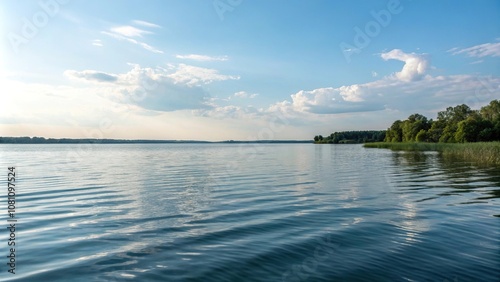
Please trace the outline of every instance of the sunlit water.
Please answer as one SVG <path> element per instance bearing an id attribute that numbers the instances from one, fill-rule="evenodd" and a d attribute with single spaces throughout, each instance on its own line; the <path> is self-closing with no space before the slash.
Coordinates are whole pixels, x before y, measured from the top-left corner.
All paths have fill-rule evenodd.
<path id="1" fill-rule="evenodd" d="M 121 144 L 114 145 L 0 145 L 0 167 L 5 173 L 0 182 L 6 187 L 7 167 L 15 164 L 17 170 L 17 255 L 15 276 L 7 272 L 7 225 L 6 189 L 2 189 L 0 245 L 0 279 L 24 281 L 421 281 L 499 281 L 500 245 L 500 168 L 478 168 L 470 164 L 444 160 L 436 153 L 408 153 L 377 149 L 366 149 L 359 145 L 276 144 L 268 145 L 206 144 Z"/>

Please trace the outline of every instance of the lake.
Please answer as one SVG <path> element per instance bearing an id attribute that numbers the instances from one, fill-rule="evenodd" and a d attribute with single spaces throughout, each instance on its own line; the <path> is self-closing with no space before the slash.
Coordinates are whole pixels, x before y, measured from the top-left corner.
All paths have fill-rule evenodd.
<path id="1" fill-rule="evenodd" d="M 4 172 L 0 223 L 1 281 L 499 281 L 500 243 L 500 167 L 476 167 L 469 163 L 445 159 L 433 152 L 416 153 L 364 148 L 360 145 L 270 144 L 181 144 L 0 145 L 0 164 Z M 16 166 L 16 274 L 8 273 L 7 172 L 7 166 Z"/>

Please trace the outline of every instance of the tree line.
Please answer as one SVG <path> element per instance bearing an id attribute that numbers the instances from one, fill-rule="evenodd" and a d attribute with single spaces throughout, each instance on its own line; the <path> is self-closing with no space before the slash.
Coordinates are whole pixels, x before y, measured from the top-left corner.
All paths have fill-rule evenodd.
<path id="1" fill-rule="evenodd" d="M 477 142 L 500 141 L 500 100 L 493 100 L 488 105 L 483 107 L 479 110 L 473 110 L 465 104 L 449 107 L 444 111 L 438 112 L 436 120 L 430 119 L 420 114 L 416 113 L 411 115 L 405 120 L 396 120 L 387 130 L 377 131 L 349 131 L 335 132 L 325 137 L 317 134 L 314 138 L 314 142 L 318 144 L 364 143 L 377 142 L 415 142 L 454 143 Z"/>
<path id="2" fill-rule="evenodd" d="M 359 143 L 380 142 L 384 140 L 386 132 L 385 130 L 379 131 L 370 130 L 372 131 L 349 131 L 335 132 L 325 137 L 321 136 L 323 135 L 318 135 L 314 137 L 314 142 L 320 144 L 354 144 Z"/>
<path id="3" fill-rule="evenodd" d="M 444 111 L 438 112 L 436 121 L 428 118 L 420 114 L 412 114 L 405 120 L 396 120 L 386 132 L 384 142 L 428 142 L 453 143 L 476 142 L 500 141 L 500 100 L 493 100 L 488 105 L 483 107 L 479 110 L 473 110 L 468 106 L 464 104 L 453 107 L 449 107 Z"/>

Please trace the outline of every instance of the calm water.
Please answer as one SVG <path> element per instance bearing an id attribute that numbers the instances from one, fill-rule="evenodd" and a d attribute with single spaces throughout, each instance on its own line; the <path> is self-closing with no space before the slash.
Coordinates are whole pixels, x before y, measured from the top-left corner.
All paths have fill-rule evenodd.
<path id="1" fill-rule="evenodd" d="M 476 168 L 470 164 L 444 160 L 435 153 L 408 153 L 377 149 L 365 149 L 360 145 L 274 144 L 270 145 L 190 144 L 132 145 L 131 144 L 82 146 L 74 145 L 0 145 L 0 167 L 5 173 L 0 185 L 6 187 L 7 165 L 17 166 L 17 263 L 15 276 L 7 272 L 7 225 L 6 188 L 2 190 L 0 246 L 0 280 L 39 281 L 500 281 L 500 168 Z"/>

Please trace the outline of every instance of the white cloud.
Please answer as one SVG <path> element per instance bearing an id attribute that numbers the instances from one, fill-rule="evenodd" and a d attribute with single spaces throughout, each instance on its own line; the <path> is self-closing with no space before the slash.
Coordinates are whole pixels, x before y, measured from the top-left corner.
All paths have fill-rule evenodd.
<path id="1" fill-rule="evenodd" d="M 243 98 L 247 97 L 248 94 L 244 91 L 241 91 L 234 93 L 235 98 L 236 97 Z"/>
<path id="2" fill-rule="evenodd" d="M 187 55 L 176 55 L 176 58 L 181 59 L 185 59 L 199 61 L 226 61 L 228 60 L 228 56 L 213 56 L 194 54 L 189 54 Z"/>
<path id="3" fill-rule="evenodd" d="M 151 34 L 152 32 L 136 28 L 137 27 L 129 26 L 118 26 L 120 27 L 116 27 L 109 29 L 114 33 L 119 34 L 123 36 L 130 37 L 142 37 L 143 34 Z"/>
<path id="4" fill-rule="evenodd" d="M 345 86 L 340 87 L 338 90 L 340 95 L 344 101 L 353 102 L 360 102 L 365 100 L 361 97 L 362 95 L 362 90 L 360 86 L 356 84 L 353 85 Z"/>
<path id="5" fill-rule="evenodd" d="M 218 70 L 212 69 L 199 67 L 183 64 L 179 64 L 175 72 L 167 76 L 172 78 L 175 83 L 183 83 L 192 86 L 206 84 L 216 81 L 233 80 L 237 80 L 241 77 L 237 76 L 219 74 Z"/>
<path id="6" fill-rule="evenodd" d="M 256 93 L 252 94 L 247 93 L 249 92 L 244 91 L 240 91 L 235 93 L 234 92 L 234 97 L 243 98 L 248 98 L 252 99 L 257 97 L 259 94 Z"/>
<path id="7" fill-rule="evenodd" d="M 146 27 L 155 28 L 160 28 L 162 27 L 156 24 L 140 20 L 134 20 L 133 22 L 134 24 Z"/>
<path id="8" fill-rule="evenodd" d="M 394 50 L 381 54 L 381 58 L 385 60 L 395 59 L 396 60 L 402 61 L 405 63 L 402 70 L 394 74 L 399 79 L 403 81 L 415 81 L 421 79 L 425 73 L 429 65 L 429 62 L 426 56 L 413 53 L 408 54 L 399 49 L 394 49 Z"/>
<path id="9" fill-rule="evenodd" d="M 220 119 L 255 120 L 266 120 L 270 121 L 277 116 L 284 116 L 292 126 L 301 128 L 302 132 L 311 132 L 315 133 L 334 128 L 338 130 L 353 130 L 387 128 L 393 120 L 404 118 L 416 112 L 434 118 L 437 112 L 443 110 L 447 107 L 465 103 L 476 110 L 498 96 L 500 91 L 500 78 L 488 76 L 484 77 L 469 75 L 438 76 L 434 77 L 425 73 L 430 66 L 425 56 L 420 54 L 407 54 L 399 50 L 384 53 L 384 59 L 398 59 L 406 62 L 400 72 L 370 82 L 309 90 L 302 90 L 289 96 L 291 98 L 260 109 L 233 105 L 218 106 L 214 98 L 211 108 L 195 111 L 198 115 Z M 229 101 L 231 97 L 247 98 L 251 95 L 243 90 L 235 93 L 225 101 Z"/>
<path id="10" fill-rule="evenodd" d="M 117 75 L 118 79 L 113 88 L 106 92 L 105 96 L 114 101 L 138 106 L 145 109 L 154 111 L 165 112 L 189 109 L 197 109 L 209 107 L 208 103 L 209 95 L 203 88 L 178 83 L 169 77 L 171 70 L 160 68 L 143 68 L 138 65 L 133 65 L 133 69 L 126 73 Z"/>
<path id="11" fill-rule="evenodd" d="M 428 61 L 422 54 L 408 54 L 396 49 L 381 55 L 384 60 L 397 59 L 406 62 L 401 71 L 389 76 L 368 83 L 348 85 L 337 87 L 320 88 L 308 91 L 303 90 L 291 95 L 291 100 L 286 100 L 271 106 L 268 110 L 272 112 L 274 111 L 317 114 L 333 114 L 390 110 L 416 112 L 442 110 L 448 106 L 465 103 L 474 108 L 478 108 L 498 96 L 500 89 L 500 77 L 481 77 L 469 75 L 440 76 L 434 77 L 425 74 L 425 70 L 429 68 Z"/>
<path id="12" fill-rule="evenodd" d="M 85 80 L 97 82 L 116 82 L 119 78 L 115 75 L 106 73 L 92 70 L 87 70 L 79 72 L 77 71 L 72 70 L 68 70 L 64 72 L 64 75 L 70 78 L 82 79 Z"/>
<path id="13" fill-rule="evenodd" d="M 142 68 L 135 64 L 130 64 L 133 68 L 133 70 L 124 74 L 113 74 L 92 70 L 77 71 L 73 70 L 68 70 L 63 73 L 68 77 L 97 82 L 114 82 L 125 85 L 126 84 L 136 84 L 145 79 L 158 80 L 167 79 L 176 84 L 182 84 L 186 86 L 200 86 L 217 81 L 232 80 L 238 80 L 240 76 L 236 76 L 220 74 L 217 70 L 193 66 L 184 64 L 174 65 L 170 65 L 166 68 L 156 67 L 158 68 Z"/>
<path id="14" fill-rule="evenodd" d="M 500 57 L 500 42 L 496 42 L 498 43 L 488 43 L 477 45 L 467 48 L 461 49 L 456 47 L 446 51 L 452 53 L 452 55 L 465 54 L 471 57 L 481 58 L 489 56 L 494 57 Z"/>
<path id="15" fill-rule="evenodd" d="M 98 138 L 187 140 L 191 139 L 214 140 L 244 139 L 249 129 L 246 122 L 241 122 L 237 120 L 220 120 L 192 115 L 190 110 L 163 112 L 152 112 L 134 104 L 127 104 L 109 99 L 106 94 L 115 90 L 116 86 L 89 84 L 85 86 L 78 85 L 78 87 L 70 86 L 37 84 L 14 81 L 2 81 L 2 90 L 12 94 L 5 97 L 0 105 L 0 136 L 40 136 L 56 138 Z M 132 77 L 147 77 L 149 71 L 143 68 L 139 68 L 126 73 Z M 160 91 L 150 91 L 150 95 L 160 95 Z M 84 150 L 93 150 L 90 146 Z M 120 91 L 126 88 L 122 85 Z"/>
<path id="16" fill-rule="evenodd" d="M 138 28 L 128 25 L 123 26 L 112 27 L 109 31 L 102 31 L 101 33 L 116 39 L 119 40 L 126 41 L 130 43 L 138 45 L 147 50 L 151 52 L 156 53 L 162 54 L 162 51 L 144 42 L 143 42 L 133 38 L 136 37 L 142 38 L 145 34 L 152 34 L 153 32 Z M 158 28 L 159 26 L 155 24 L 143 21 L 135 20 L 134 23 L 142 26 Z M 100 44 L 100 42 L 97 43 Z"/>
<path id="17" fill-rule="evenodd" d="M 94 46 L 101 47 L 103 46 L 102 41 L 98 39 L 96 39 L 92 41 L 92 45 Z"/>
<path id="18" fill-rule="evenodd" d="M 211 97 L 205 84 L 240 79 L 236 75 L 220 73 L 217 69 L 204 68 L 183 64 L 152 68 L 133 65 L 129 71 L 122 73 L 111 73 L 95 70 L 69 70 L 63 73 L 69 78 L 92 83 L 61 86 L 22 85 L 1 83 L 3 91 L 11 93 L 4 104 L 0 104 L 0 129 L 7 135 L 21 135 L 25 132 L 39 132 L 56 137 L 58 131 L 49 126 L 57 126 L 70 120 L 77 120 L 83 124 L 97 128 L 104 117 L 111 117 L 117 132 L 104 137 L 112 138 L 235 139 L 244 139 L 249 134 L 257 135 L 261 129 L 270 128 L 271 121 L 275 122 L 272 128 L 286 128 L 280 133 L 275 133 L 275 139 L 286 138 L 305 139 L 320 133 L 328 133 L 333 130 L 386 129 L 394 120 L 404 118 L 415 112 L 434 118 L 436 112 L 457 104 L 465 103 L 476 109 L 499 97 L 500 91 L 500 78 L 489 76 L 482 77 L 470 75 L 430 76 L 425 71 L 430 67 L 425 56 L 420 54 L 408 54 L 395 50 L 383 54 L 386 59 L 397 59 L 406 63 L 395 75 L 377 78 L 370 82 L 298 91 L 280 102 L 261 108 L 244 105 L 247 100 L 232 99 L 236 105 Z M 85 137 L 71 126 L 59 131 L 62 136 Z M 251 98 L 258 95 L 245 91 L 234 92 L 230 97 Z M 30 123 L 29 131 L 22 131 L 21 123 Z M 125 40 L 135 40 L 122 35 Z M 121 35 L 108 32 L 114 36 Z"/>
<path id="19" fill-rule="evenodd" d="M 356 112 L 380 110 L 383 110 L 383 105 L 369 101 L 365 101 L 365 99 L 361 97 L 362 86 L 358 85 L 352 85 L 336 88 L 321 88 L 308 91 L 303 90 L 291 95 L 292 101 L 291 103 L 280 103 L 281 106 L 289 107 L 294 111 L 318 114 L 334 114 L 352 112 Z"/>
<path id="20" fill-rule="evenodd" d="M 141 42 L 131 38 L 115 33 L 104 31 L 101 32 L 101 33 L 116 39 L 118 40 L 122 40 L 138 45 L 147 50 L 154 53 L 158 53 L 162 54 L 164 52 L 151 46 L 143 42 Z"/>
<path id="21" fill-rule="evenodd" d="M 68 70 L 64 72 L 67 77 L 92 82 L 98 82 L 101 86 L 98 91 L 107 98 L 120 103 L 135 105 L 148 110 L 161 111 L 165 112 L 188 109 L 207 109 L 212 107 L 209 93 L 201 86 L 216 81 L 221 81 L 231 79 L 237 79 L 240 77 L 219 74 L 217 70 L 197 67 L 181 64 L 176 66 L 170 65 L 166 68 L 143 68 L 138 65 L 131 65 L 133 68 L 129 72 L 120 74 L 113 74 L 92 70 L 77 71 L 73 70 Z"/>
<path id="22" fill-rule="evenodd" d="M 308 91 L 303 90 L 291 95 L 291 101 L 284 101 L 271 106 L 268 110 L 273 111 L 303 112 L 317 114 L 332 114 L 392 110 L 415 112 L 429 111 L 442 110 L 449 106 L 465 103 L 474 108 L 478 108 L 498 96 L 500 89 L 500 77 L 479 77 L 468 75 L 455 75 L 453 76 L 441 76 L 435 77 L 427 76 L 419 81 L 411 82 L 396 80 L 390 77 L 367 83 L 344 86 L 336 88 L 321 88 Z"/>

